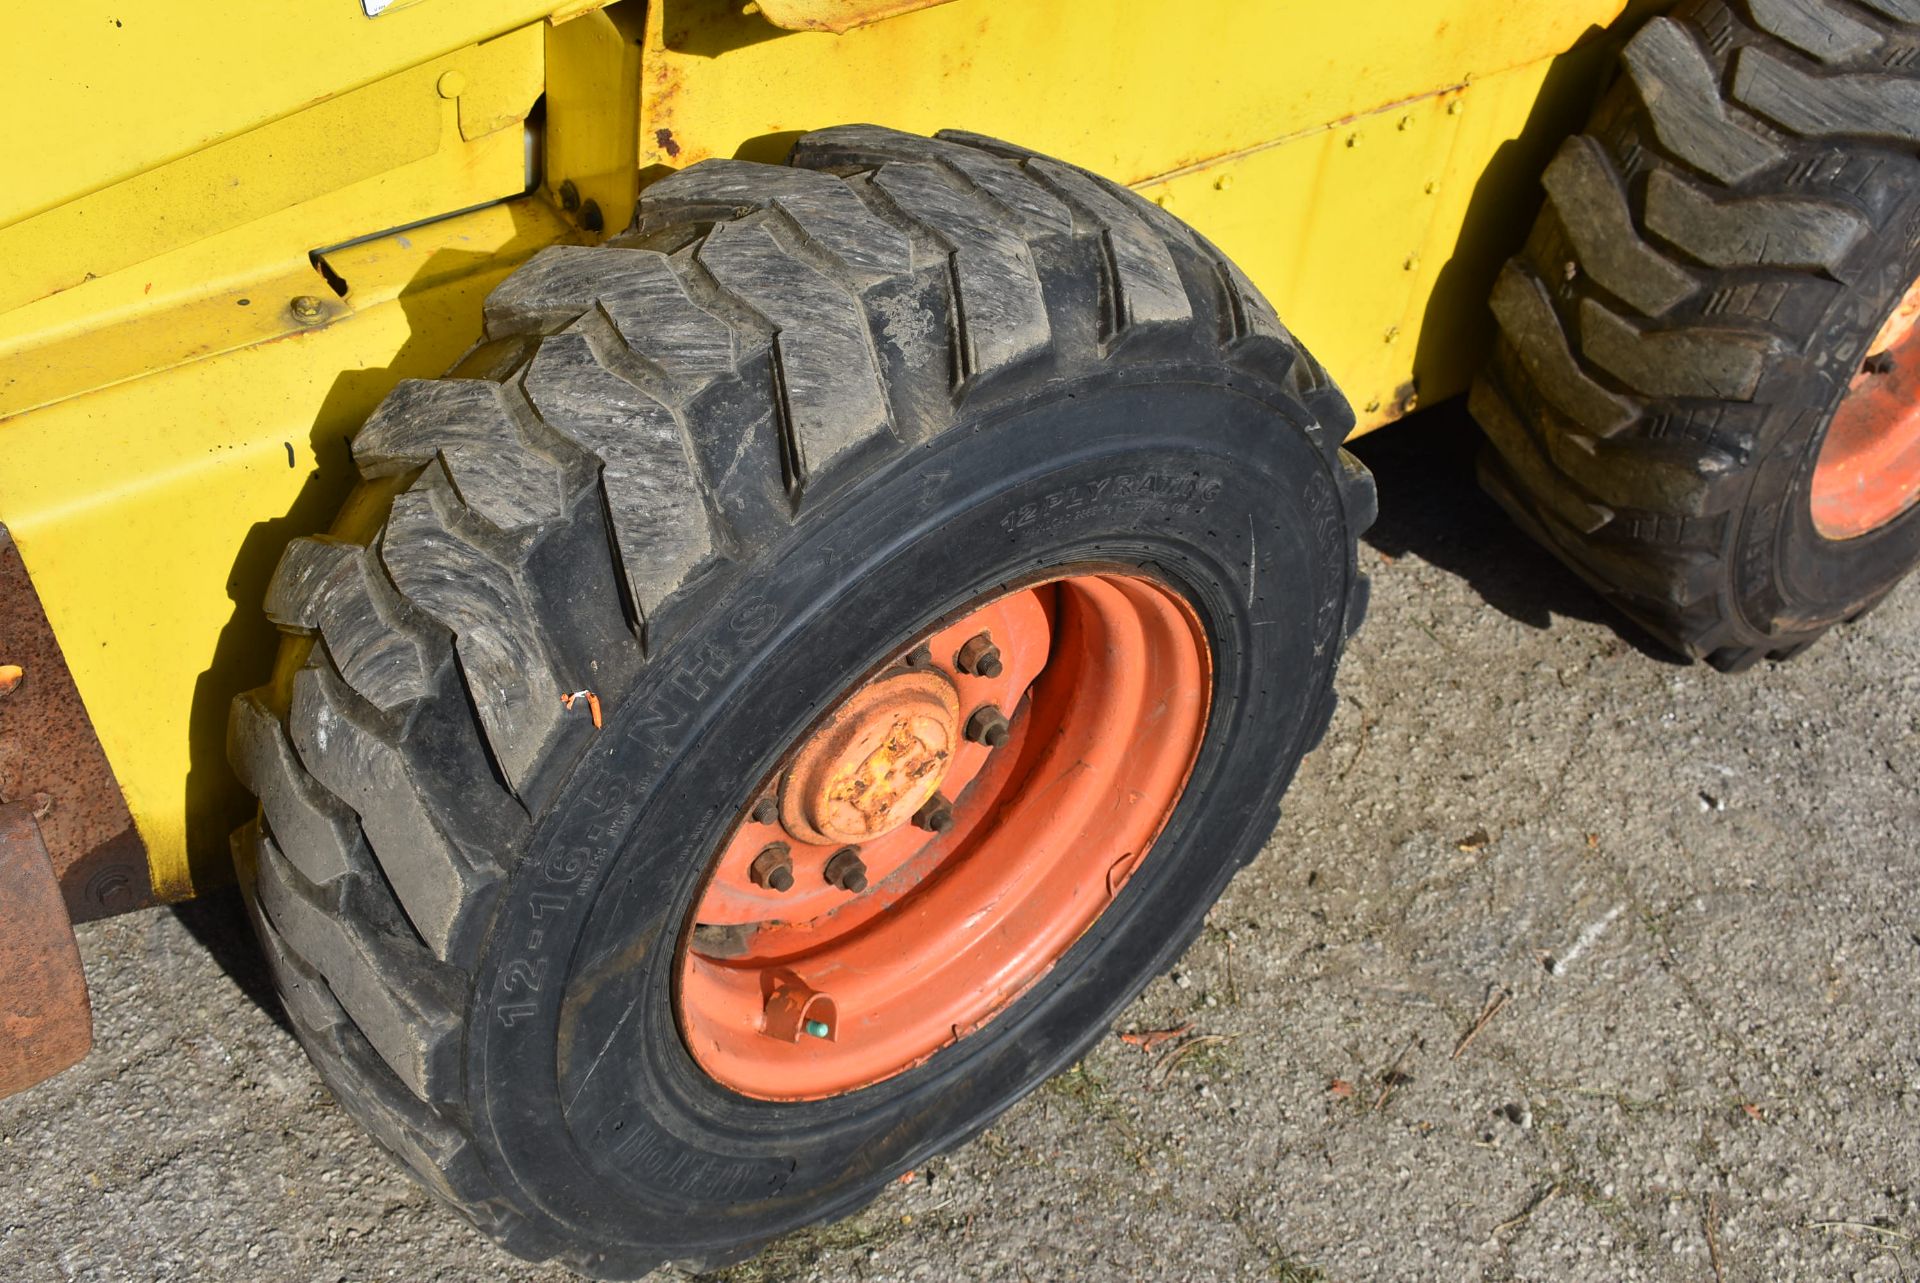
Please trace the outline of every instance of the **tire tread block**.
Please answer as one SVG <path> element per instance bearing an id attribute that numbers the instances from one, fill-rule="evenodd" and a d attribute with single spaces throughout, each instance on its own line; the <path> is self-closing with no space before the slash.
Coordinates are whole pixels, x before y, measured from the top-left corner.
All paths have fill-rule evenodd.
<path id="1" fill-rule="evenodd" d="M 1577 135 L 1565 143 L 1545 171 L 1544 182 L 1550 202 L 1574 246 L 1582 268 L 1603 287 L 1647 316 L 1660 317 L 1697 292 L 1698 284 L 1693 277 L 1642 239 L 1634 224 L 1625 194 L 1597 140 Z"/>
<path id="2" fill-rule="evenodd" d="M 639 231 L 643 234 L 671 224 L 723 221 L 770 208 L 784 214 L 803 238 L 833 260 L 858 284 L 872 283 L 912 270 L 911 242 L 904 234 L 872 213 L 844 182 L 823 173 L 793 167 L 776 167 L 735 160 L 714 159 L 678 172 L 648 187 L 642 195 Z"/>
<path id="3" fill-rule="evenodd" d="M 500 384 L 479 380 L 404 380 L 384 400 L 354 439 L 353 452 L 362 474 L 371 478 L 402 474 L 439 459 L 465 506 L 502 532 L 513 533 L 564 514 L 562 470 L 558 463 L 539 454 L 521 440 L 505 403 Z"/>
<path id="4" fill-rule="evenodd" d="M 933 235 L 949 251 L 954 295 L 953 329 L 961 363 L 955 373 L 955 384 L 1014 366 L 1041 352 L 1052 338 L 1038 270 L 1028 243 L 1010 230 L 983 221 L 974 199 L 945 181 L 934 166 L 911 162 L 888 162 L 873 173 L 871 183 L 905 218 Z"/>
<path id="5" fill-rule="evenodd" d="M 1716 268 L 1771 267 L 1839 272 L 1851 251 L 1869 231 L 1869 223 L 1855 211 L 1837 203 L 1784 196 L 1758 196 L 1718 200 L 1691 179 L 1658 168 L 1648 176 L 1646 218 L 1649 229 L 1702 262 Z"/>
<path id="6" fill-rule="evenodd" d="M 1622 431 L 1634 421 L 1637 411 L 1628 399 L 1606 388 L 1583 370 L 1571 351 L 1567 336 L 1545 288 L 1534 274 L 1510 262 L 1498 276 L 1490 304 L 1508 341 L 1512 343 L 1527 374 L 1547 400 L 1590 434 L 1604 438 Z"/>
<path id="7" fill-rule="evenodd" d="M 837 459 L 892 436 L 891 416 L 865 313 L 852 293 L 785 251 L 764 227 L 747 222 L 716 225 L 701 244 L 695 258 L 727 292 L 768 321 L 775 333 L 778 402 L 793 472 L 788 487 L 797 495 L 810 479 L 823 477 Z"/>
<path id="8" fill-rule="evenodd" d="M 328 537 L 297 538 L 288 545 L 269 585 L 265 605 L 267 616 L 284 629 L 319 633 L 342 676 L 360 696 L 383 711 L 391 711 L 429 694 L 433 666 L 425 643 L 404 620 L 404 605 L 367 548 Z"/>
<path id="9" fill-rule="evenodd" d="M 1877 74 L 1816 74 L 1803 71 L 1765 48 L 1742 48 L 1734 66 L 1734 95 L 1739 102 L 1804 137 L 1864 137 L 1903 143 L 1920 142 L 1920 81 Z"/>
<path id="10" fill-rule="evenodd" d="M 1765 136 L 1740 124 L 1721 97 L 1712 66 L 1692 36 L 1673 18 L 1662 16 L 1651 20 L 1625 47 L 1623 58 L 1660 142 L 1686 163 L 1726 183 L 1739 183 L 1786 159 L 1787 153 Z"/>
<path id="11" fill-rule="evenodd" d="M 599 461 L 599 484 L 610 520 L 623 579 L 642 626 L 716 554 L 716 543 L 690 446 L 673 411 L 600 363 L 586 332 L 576 327 L 546 340 L 524 377 L 523 389 L 543 423 Z"/>
<path id="12" fill-rule="evenodd" d="M 267 825 L 304 878 L 318 887 L 347 876 L 360 868 L 355 855 L 362 844 L 357 818 L 350 808 L 322 787 L 302 768 L 281 719 L 267 704 L 259 691 L 236 696 L 230 718 L 228 757 L 243 785 L 259 799 Z"/>
<path id="13" fill-rule="evenodd" d="M 451 521 L 459 506 L 443 474 L 431 468 L 394 501 L 379 552 L 389 575 L 409 603 L 453 633 L 455 653 L 493 758 L 512 789 L 521 789 L 559 728 L 563 712 L 559 694 L 574 687 L 561 681 L 530 610 L 531 596 L 516 574 L 455 529 Z"/>
<path id="14" fill-rule="evenodd" d="M 351 697 L 337 677 L 311 665 L 295 675 L 289 721 L 291 740 L 302 764 L 323 785 L 355 811 L 375 858 L 407 919 L 438 958 L 449 959 L 483 891 L 500 873 L 490 860 L 476 857 L 448 836 L 433 819 L 434 803 L 419 792 L 419 783 L 404 753 L 351 713 Z"/>

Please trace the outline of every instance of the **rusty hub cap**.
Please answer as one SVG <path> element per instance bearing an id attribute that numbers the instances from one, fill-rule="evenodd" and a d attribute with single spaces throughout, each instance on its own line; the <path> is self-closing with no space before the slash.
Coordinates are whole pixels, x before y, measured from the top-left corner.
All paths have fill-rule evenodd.
<path id="1" fill-rule="evenodd" d="M 951 680 L 939 672 L 911 671 L 884 676 L 858 689 L 802 747 L 781 783 L 781 819 L 791 834 L 808 842 L 859 843 L 875 839 L 904 825 L 938 790 L 958 740 L 959 696 Z"/>
<path id="2" fill-rule="evenodd" d="M 1210 660 L 1197 617 L 1185 600 L 1155 580 L 1102 568 L 984 597 L 954 621 L 914 640 L 866 680 L 845 692 L 747 803 L 711 864 L 680 944 L 675 1002 L 682 1033 L 694 1058 L 715 1080 L 750 1097 L 818 1100 L 903 1072 L 982 1026 L 1032 986 L 1089 928 L 1139 866 L 1177 803 L 1203 738 L 1210 696 Z"/>
<path id="3" fill-rule="evenodd" d="M 1840 540 L 1862 536 L 1890 522 L 1920 499 L 1920 323 L 1920 280 L 1916 280 L 1879 332 L 1829 426 L 1814 472 L 1811 497 L 1814 526 L 1827 539 Z"/>

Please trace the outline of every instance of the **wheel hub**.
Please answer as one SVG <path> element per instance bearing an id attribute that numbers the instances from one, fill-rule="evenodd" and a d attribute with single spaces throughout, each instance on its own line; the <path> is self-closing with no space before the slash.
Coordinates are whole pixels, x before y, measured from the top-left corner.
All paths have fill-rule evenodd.
<path id="1" fill-rule="evenodd" d="M 864 843 L 901 827 L 938 791 L 957 743 L 960 718 L 959 696 L 951 680 L 935 672 L 905 672 L 885 675 L 859 688 L 801 748 L 781 785 L 781 818 L 789 831 L 804 840 L 853 844 Z"/>
<path id="2" fill-rule="evenodd" d="M 1141 865 L 1183 791 L 1205 731 L 1211 688 L 1210 658 L 1197 615 L 1181 596 L 1137 572 L 1091 569 L 992 594 L 897 652 L 843 693 L 750 796 L 710 864 L 679 946 L 675 1005 L 686 1046 L 703 1070 L 730 1089 L 766 1100 L 818 1099 L 886 1080 L 979 1029 L 1039 980 L 1094 923 Z"/>

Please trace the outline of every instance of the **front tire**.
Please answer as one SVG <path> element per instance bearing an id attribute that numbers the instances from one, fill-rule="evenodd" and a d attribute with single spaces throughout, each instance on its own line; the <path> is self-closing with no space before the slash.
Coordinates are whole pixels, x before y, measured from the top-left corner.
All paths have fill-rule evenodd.
<path id="1" fill-rule="evenodd" d="M 708 161 L 647 189 L 635 230 L 607 248 L 546 250 L 488 300 L 488 338 L 450 379 L 400 385 L 355 441 L 364 482 L 330 538 L 295 541 L 275 578 L 268 610 L 292 635 L 275 684 L 236 701 L 232 756 L 263 808 L 238 842 L 256 922 L 300 1035 L 340 1101 L 439 1194 L 511 1250 L 610 1278 L 635 1277 L 667 1259 L 710 1265 L 866 1202 L 898 1172 L 966 1138 L 1093 1043 L 1125 1004 L 1184 948 L 1230 877 L 1265 841 L 1286 783 L 1331 716 L 1336 659 L 1366 604 L 1354 541 L 1373 513 L 1371 480 L 1338 446 L 1352 420 L 1343 400 L 1232 265 L 1171 217 L 1089 174 L 987 140 L 849 127 L 806 136 L 786 167 Z M 1200 625 L 1209 675 L 1204 735 L 1150 852 L 1096 852 L 1133 870 L 1080 935 L 951 1044 L 848 1090 L 734 1091 L 692 1056 L 674 994 L 695 904 L 718 852 L 777 766 L 848 686 L 902 658 L 928 630 L 1009 588 L 1077 574 L 1116 576 L 1172 594 Z"/>

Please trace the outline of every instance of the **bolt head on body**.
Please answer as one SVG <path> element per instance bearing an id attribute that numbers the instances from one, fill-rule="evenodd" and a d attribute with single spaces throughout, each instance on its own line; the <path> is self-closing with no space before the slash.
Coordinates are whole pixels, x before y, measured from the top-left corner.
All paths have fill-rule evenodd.
<path id="1" fill-rule="evenodd" d="M 755 885 L 781 893 L 788 891 L 794 883 L 789 844 L 782 842 L 768 844 L 756 857 L 750 867 L 749 876 Z"/>
<path id="2" fill-rule="evenodd" d="M 984 705 L 974 711 L 966 724 L 965 733 L 968 740 L 996 749 L 1007 744 L 1010 733 L 1009 721 L 998 708 L 992 705 Z"/>
<path id="3" fill-rule="evenodd" d="M 989 635 L 983 631 L 962 645 L 955 657 L 955 667 L 963 673 L 990 679 L 998 677 L 1003 670 L 1001 654 Z"/>
<path id="4" fill-rule="evenodd" d="M 823 875 L 828 884 L 852 894 L 864 892 L 868 885 L 865 866 L 855 848 L 847 847 L 839 851 L 828 860 L 823 870 Z"/>

